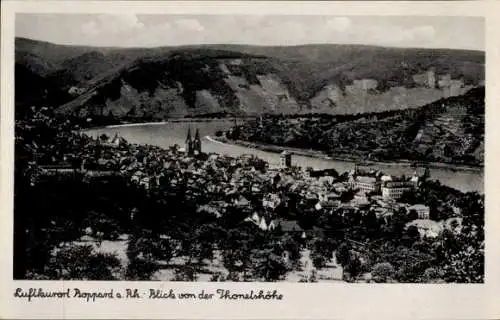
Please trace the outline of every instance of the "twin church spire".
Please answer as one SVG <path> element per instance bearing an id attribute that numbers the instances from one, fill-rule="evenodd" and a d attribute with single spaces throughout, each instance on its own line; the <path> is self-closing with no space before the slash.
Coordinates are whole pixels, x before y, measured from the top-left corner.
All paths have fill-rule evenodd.
<path id="1" fill-rule="evenodd" d="M 199 131 L 200 130 L 196 129 L 194 140 L 191 136 L 191 128 L 189 128 L 188 131 L 186 141 L 185 140 L 186 146 L 186 151 L 189 156 L 201 154 L 201 140 L 199 132 Z"/>

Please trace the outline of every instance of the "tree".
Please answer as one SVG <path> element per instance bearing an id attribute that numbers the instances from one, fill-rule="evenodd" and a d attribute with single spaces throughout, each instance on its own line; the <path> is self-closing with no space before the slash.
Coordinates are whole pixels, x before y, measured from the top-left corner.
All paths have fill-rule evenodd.
<path id="1" fill-rule="evenodd" d="M 459 234 L 455 236 L 455 246 L 444 246 L 445 261 L 442 268 L 443 272 L 443 277 L 446 282 L 467 283 L 482 283 L 484 280 L 484 241 L 478 242 L 474 235 Z"/>
<path id="2" fill-rule="evenodd" d="M 363 223 L 363 227 L 366 229 L 366 232 L 369 237 L 376 237 L 380 228 L 380 225 L 375 213 L 376 212 L 370 211 L 362 218 Z"/>
<path id="3" fill-rule="evenodd" d="M 298 281 L 301 283 L 314 283 L 318 282 L 317 279 L 317 271 L 316 269 L 312 269 L 311 273 L 309 276 L 305 275 L 301 275 L 301 279 Z"/>
<path id="4" fill-rule="evenodd" d="M 386 262 L 382 262 L 384 263 L 378 263 L 374 265 L 371 272 L 372 274 L 373 279 L 377 282 L 386 282 L 390 279 L 394 277 L 395 273 L 395 270 L 391 263 Z"/>
<path id="5" fill-rule="evenodd" d="M 408 219 L 407 217 L 407 213 L 405 208 L 401 208 L 395 212 L 391 218 L 389 225 L 388 232 L 389 230 L 388 238 L 391 239 L 401 239 L 404 233 L 405 225 Z"/>
<path id="6" fill-rule="evenodd" d="M 441 276 L 437 269 L 433 267 L 428 267 L 430 268 L 425 269 L 424 273 L 422 277 L 422 281 L 428 283 L 430 283 L 435 282 L 440 280 Z"/>
<path id="7" fill-rule="evenodd" d="M 336 262 L 342 266 L 343 267 L 344 267 L 349 263 L 350 253 L 350 248 L 347 243 L 343 242 L 345 243 L 340 244 L 336 252 Z"/>
<path id="8" fill-rule="evenodd" d="M 313 242 L 312 251 L 317 253 L 323 256 L 328 260 L 332 259 L 332 255 L 333 251 L 337 248 L 337 243 L 334 239 L 328 238 L 318 238 Z"/>
<path id="9" fill-rule="evenodd" d="M 70 246 L 62 248 L 53 258 L 48 265 L 50 277 L 55 280 L 116 280 L 118 275 L 121 271 L 121 263 L 117 256 L 113 254 L 103 253 L 95 253 L 91 245 L 85 245 L 81 246 Z"/>
<path id="10" fill-rule="evenodd" d="M 349 260 L 347 264 L 344 269 L 349 274 L 349 278 L 353 281 L 355 281 L 361 273 L 362 271 L 362 264 L 360 259 L 356 254 L 352 253 L 351 253 L 349 257 Z"/>
<path id="11" fill-rule="evenodd" d="M 244 276 L 251 266 L 251 261 L 252 239 L 250 233 L 247 233 L 245 229 L 233 229 L 228 231 L 227 236 L 223 244 L 223 262 L 224 266 L 230 273 L 237 274 L 243 272 Z"/>
<path id="12" fill-rule="evenodd" d="M 413 225 L 412 225 L 407 228 L 406 233 L 403 238 L 403 239 L 407 242 L 408 246 L 414 245 L 412 244 L 419 240 L 420 240 L 420 233 L 417 227 Z"/>
<path id="13" fill-rule="evenodd" d="M 224 282 L 226 279 L 222 273 L 220 272 L 216 272 L 213 274 L 212 275 L 210 279 L 210 282 Z"/>
<path id="14" fill-rule="evenodd" d="M 353 199 L 356 192 L 356 191 L 351 189 L 346 191 L 341 192 L 340 197 L 340 201 L 345 203 L 351 201 Z"/>
<path id="15" fill-rule="evenodd" d="M 141 280 L 149 280 L 154 273 L 159 269 L 158 261 L 168 262 L 173 257 L 174 245 L 170 239 L 162 239 L 159 236 L 149 232 L 143 232 L 140 234 L 132 234 L 129 240 L 127 250 L 127 255 L 130 262 L 128 266 L 126 275 L 128 279 Z"/>
<path id="16" fill-rule="evenodd" d="M 312 254 L 311 252 L 311 257 L 313 265 L 315 268 L 320 269 L 324 267 L 328 261 L 326 257 L 322 255 L 317 252 L 313 252 Z"/>
<path id="17" fill-rule="evenodd" d="M 109 140 L 109 137 L 105 134 L 104 133 L 99 136 L 100 140 L 105 141 L 105 142 Z"/>
<path id="18" fill-rule="evenodd" d="M 296 265 L 299 264 L 300 260 L 302 256 L 301 251 L 301 246 L 299 242 L 295 239 L 289 235 L 285 235 L 282 241 L 283 245 L 283 249 L 287 252 L 288 252 L 288 258 L 292 264 Z"/>
<path id="19" fill-rule="evenodd" d="M 466 193 L 464 196 L 457 199 L 457 205 L 460 209 L 463 216 L 461 233 L 456 234 L 447 230 L 443 231 L 441 238 L 442 242 L 440 250 L 442 264 L 443 277 L 446 282 L 471 283 L 482 283 L 484 279 L 484 202 L 483 197 L 476 193 Z"/>
<path id="20" fill-rule="evenodd" d="M 144 258 L 135 257 L 129 261 L 126 272 L 125 276 L 127 280 L 135 280 L 133 281 L 142 280 L 151 280 L 151 278 L 156 271 L 158 271 L 158 266 L 154 261 L 143 259 Z"/>
<path id="21" fill-rule="evenodd" d="M 194 267 L 191 265 L 187 265 L 187 264 L 182 267 L 178 268 L 175 269 L 174 273 L 174 277 L 171 281 L 191 281 L 189 282 L 196 281 L 198 278 L 198 270 Z"/>
<path id="22" fill-rule="evenodd" d="M 434 221 L 438 221 L 441 220 L 441 216 L 440 212 L 435 204 L 430 204 L 429 207 L 429 218 Z"/>
<path id="23" fill-rule="evenodd" d="M 408 214 L 408 218 L 410 221 L 417 220 L 418 218 L 418 214 L 416 210 L 415 209 L 411 209 Z"/>
<path id="24" fill-rule="evenodd" d="M 476 192 L 468 192 L 462 197 L 457 200 L 457 205 L 460 209 L 464 218 L 462 223 L 464 227 L 473 229 L 475 228 L 482 229 L 484 226 L 484 198 Z"/>
<path id="25" fill-rule="evenodd" d="M 411 191 L 407 191 L 403 192 L 403 193 L 399 199 L 400 202 L 403 203 L 407 203 L 413 205 L 419 203 L 419 198 L 418 196 L 419 194 L 413 190 Z"/>
<path id="26" fill-rule="evenodd" d="M 290 269 L 283 257 L 278 255 L 271 250 L 267 249 L 268 250 L 253 250 L 252 255 L 252 269 L 254 274 L 257 278 L 261 278 L 267 281 L 277 281 L 282 279 Z"/>

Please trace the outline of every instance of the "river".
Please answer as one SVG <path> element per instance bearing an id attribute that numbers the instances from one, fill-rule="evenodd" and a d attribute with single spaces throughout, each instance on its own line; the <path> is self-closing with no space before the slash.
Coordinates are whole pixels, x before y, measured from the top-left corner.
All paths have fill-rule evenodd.
<path id="1" fill-rule="evenodd" d="M 252 154 L 272 164 L 277 164 L 279 160 L 279 154 L 250 148 L 223 143 L 210 139 L 210 135 L 214 137 L 216 130 L 228 130 L 234 123 L 228 120 L 212 120 L 204 122 L 176 122 L 145 124 L 138 124 L 123 126 L 112 126 L 104 128 L 86 130 L 86 133 L 92 136 L 96 136 L 104 133 L 110 136 L 119 135 L 131 143 L 156 145 L 162 147 L 166 147 L 177 144 L 183 147 L 188 129 L 190 127 L 193 135 L 198 128 L 202 137 L 202 152 L 224 154 L 235 157 L 244 154 Z M 484 171 L 455 170 L 446 168 L 430 168 L 431 179 L 439 180 L 443 184 L 465 192 L 470 191 L 484 192 Z M 323 159 L 298 155 L 294 155 L 292 160 L 293 164 L 303 167 L 311 167 L 319 169 L 332 168 L 341 173 L 350 170 L 354 167 L 353 162 Z M 400 175 L 411 175 L 415 169 L 408 166 L 398 166 L 382 164 L 377 164 L 369 167 L 379 169 L 387 174 Z"/>

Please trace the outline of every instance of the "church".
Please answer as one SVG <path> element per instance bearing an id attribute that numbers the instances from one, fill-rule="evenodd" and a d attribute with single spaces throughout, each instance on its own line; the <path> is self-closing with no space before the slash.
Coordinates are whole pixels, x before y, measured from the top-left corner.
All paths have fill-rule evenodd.
<path id="1" fill-rule="evenodd" d="M 196 129 L 194 140 L 191 136 L 191 128 L 188 129 L 187 137 L 185 143 L 186 143 L 186 147 L 185 149 L 188 156 L 194 156 L 201 155 L 202 151 L 201 149 L 202 145 L 200 137 L 199 131 L 200 130 Z"/>

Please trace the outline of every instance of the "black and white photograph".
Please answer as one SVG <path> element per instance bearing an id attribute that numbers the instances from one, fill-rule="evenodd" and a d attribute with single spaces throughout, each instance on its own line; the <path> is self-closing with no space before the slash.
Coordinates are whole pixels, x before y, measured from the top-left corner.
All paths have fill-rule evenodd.
<path id="1" fill-rule="evenodd" d="M 426 284 L 485 283 L 485 205 L 484 201 L 485 103 L 485 17 L 463 16 L 429 16 L 341 15 L 326 11 L 323 15 L 221 14 L 117 13 L 19 13 L 15 14 L 14 75 L 15 124 L 13 230 L 13 280 L 89 280 L 113 281 L 342 283 L 346 284 L 415 283 Z"/>

